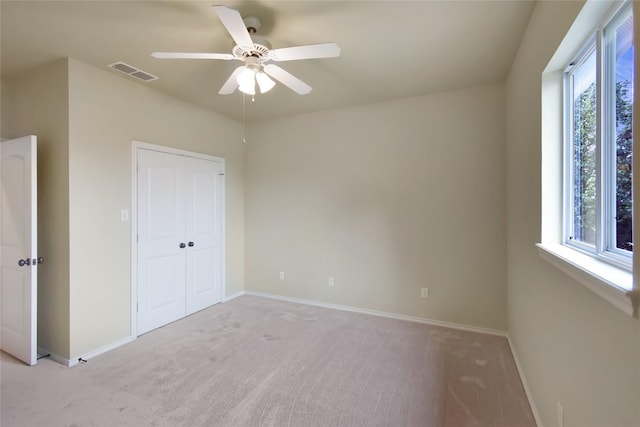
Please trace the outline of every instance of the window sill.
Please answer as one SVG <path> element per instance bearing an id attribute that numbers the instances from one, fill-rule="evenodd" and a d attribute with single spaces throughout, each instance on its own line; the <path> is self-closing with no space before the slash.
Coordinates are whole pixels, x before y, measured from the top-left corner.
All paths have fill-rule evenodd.
<path id="1" fill-rule="evenodd" d="M 537 246 L 541 257 L 619 309 L 631 316 L 638 317 L 638 306 L 640 302 L 640 290 L 633 290 L 633 274 L 630 272 L 599 260 L 595 258 L 559 244 L 550 245 L 538 243 Z"/>

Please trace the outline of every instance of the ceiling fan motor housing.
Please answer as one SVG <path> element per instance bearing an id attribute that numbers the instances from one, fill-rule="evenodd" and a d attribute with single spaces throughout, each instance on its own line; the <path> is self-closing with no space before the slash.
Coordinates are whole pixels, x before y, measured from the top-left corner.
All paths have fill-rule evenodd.
<path id="1" fill-rule="evenodd" d="M 240 47 L 235 45 L 232 50 L 232 54 L 239 59 L 243 59 L 248 57 L 253 56 L 260 58 L 264 60 L 268 59 L 268 54 L 272 46 L 267 39 L 252 34 L 251 38 L 254 44 L 253 48 L 249 51 Z"/>
<path id="2" fill-rule="evenodd" d="M 272 47 L 272 46 L 266 38 L 258 36 L 255 34 L 261 26 L 261 22 L 257 17 L 249 16 L 242 19 L 254 45 L 251 50 L 244 49 L 237 45 L 232 48 L 232 53 L 236 58 L 243 59 L 250 57 L 255 57 L 260 58 L 263 62 L 269 59 L 268 54 Z"/>

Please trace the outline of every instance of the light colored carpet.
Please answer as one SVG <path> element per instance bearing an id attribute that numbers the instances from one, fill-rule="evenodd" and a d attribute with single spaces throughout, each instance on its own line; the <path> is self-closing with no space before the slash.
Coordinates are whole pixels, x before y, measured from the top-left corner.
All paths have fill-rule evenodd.
<path id="1" fill-rule="evenodd" d="M 224 304 L 220 304 L 147 334 L 135 341 L 75 367 L 67 368 L 44 358 L 35 367 L 27 367 L 3 352 L 1 362 L 1 427 L 22 426 L 352 426 L 492 426 L 526 427 L 535 423 L 505 338 L 249 296 L 243 296 Z"/>

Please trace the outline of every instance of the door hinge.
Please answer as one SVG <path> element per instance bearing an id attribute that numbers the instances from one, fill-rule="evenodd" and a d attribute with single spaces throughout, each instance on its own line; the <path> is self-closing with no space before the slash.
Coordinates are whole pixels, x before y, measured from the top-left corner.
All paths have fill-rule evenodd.
<path id="1" fill-rule="evenodd" d="M 222 173 L 219 173 L 220 176 L 224 176 L 226 174 Z"/>

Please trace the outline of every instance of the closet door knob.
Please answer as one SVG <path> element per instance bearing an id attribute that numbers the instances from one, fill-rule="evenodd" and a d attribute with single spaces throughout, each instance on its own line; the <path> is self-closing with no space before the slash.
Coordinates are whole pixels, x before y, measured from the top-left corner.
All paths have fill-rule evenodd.
<path id="1" fill-rule="evenodd" d="M 184 248 L 186 247 L 185 243 L 180 243 L 179 246 L 179 248 Z"/>
<path id="2" fill-rule="evenodd" d="M 194 242 L 193 241 L 189 241 L 188 244 L 189 247 L 193 247 L 194 246 Z"/>

